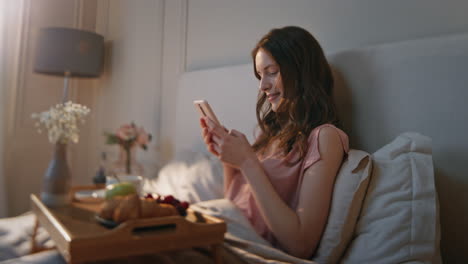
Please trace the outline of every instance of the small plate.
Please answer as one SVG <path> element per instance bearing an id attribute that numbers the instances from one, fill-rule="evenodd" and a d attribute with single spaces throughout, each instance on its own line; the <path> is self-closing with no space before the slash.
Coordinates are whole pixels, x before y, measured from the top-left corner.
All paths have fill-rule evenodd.
<path id="1" fill-rule="evenodd" d="M 82 190 L 75 192 L 74 197 L 77 200 L 81 202 L 99 202 L 103 201 L 105 194 L 105 189 L 97 189 L 92 190 Z"/>
<path id="2" fill-rule="evenodd" d="M 108 220 L 103 218 L 98 215 L 95 215 L 95 219 L 102 225 L 109 228 L 113 228 L 118 226 L 120 224 L 111 220 Z"/>

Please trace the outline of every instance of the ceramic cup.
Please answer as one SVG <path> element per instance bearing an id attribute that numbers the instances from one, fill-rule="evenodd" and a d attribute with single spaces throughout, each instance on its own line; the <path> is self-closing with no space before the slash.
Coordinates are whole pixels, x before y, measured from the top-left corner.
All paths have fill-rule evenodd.
<path id="1" fill-rule="evenodd" d="M 118 178 L 120 181 L 121 182 L 128 182 L 134 185 L 139 195 L 143 194 L 142 193 L 143 183 L 143 178 L 142 176 L 134 175 L 119 175 Z M 111 176 L 106 176 L 106 186 L 108 185 L 117 183 L 118 181 L 115 177 Z"/>

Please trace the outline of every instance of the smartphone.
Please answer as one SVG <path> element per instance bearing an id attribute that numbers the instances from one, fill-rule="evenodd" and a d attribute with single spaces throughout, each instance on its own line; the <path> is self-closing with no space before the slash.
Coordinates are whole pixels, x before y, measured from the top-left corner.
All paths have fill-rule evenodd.
<path id="1" fill-rule="evenodd" d="M 221 124 L 214 113 L 214 112 L 207 101 L 205 100 L 197 100 L 193 101 L 194 104 L 197 109 L 202 117 L 208 117 L 213 121 L 219 125 L 221 125 Z"/>

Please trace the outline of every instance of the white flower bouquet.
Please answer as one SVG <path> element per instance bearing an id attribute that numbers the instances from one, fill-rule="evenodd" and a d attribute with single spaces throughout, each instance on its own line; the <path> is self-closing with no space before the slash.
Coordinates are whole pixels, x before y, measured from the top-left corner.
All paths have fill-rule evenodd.
<path id="1" fill-rule="evenodd" d="M 62 104 L 58 104 L 47 111 L 32 114 L 32 118 L 39 120 L 36 124 L 39 133 L 43 132 L 40 127 L 44 127 L 48 132 L 49 141 L 54 144 L 59 143 L 66 144 L 70 142 L 77 143 L 79 140 L 79 130 L 78 126 L 80 122 L 83 125 L 85 116 L 89 114 L 90 110 L 88 107 L 68 101 L 68 102 Z"/>

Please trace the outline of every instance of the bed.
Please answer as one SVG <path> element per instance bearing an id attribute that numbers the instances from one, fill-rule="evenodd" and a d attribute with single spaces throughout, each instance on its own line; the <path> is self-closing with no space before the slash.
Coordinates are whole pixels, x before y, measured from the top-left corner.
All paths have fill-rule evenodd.
<path id="1" fill-rule="evenodd" d="M 428 171 L 422 172 L 428 178 L 411 184 L 419 184 L 431 187 L 424 191 L 430 193 L 423 202 L 412 200 L 415 204 L 427 202 L 433 208 L 425 212 L 413 210 L 414 216 L 407 219 L 417 226 L 423 221 L 433 223 L 426 231 L 434 235 L 429 236 L 433 258 L 429 262 L 438 262 L 441 247 L 444 262 L 451 263 L 468 262 L 468 253 L 462 248 L 467 242 L 468 228 L 463 219 L 468 219 L 468 184 L 465 166 L 468 155 L 468 140 L 464 140 L 468 127 L 468 111 L 465 102 L 468 97 L 468 33 L 404 41 L 344 51 L 327 55 L 335 71 L 337 105 L 346 131 L 350 137 L 351 147 L 374 155 L 405 132 L 416 132 L 431 139 L 428 144 L 431 163 L 427 164 Z M 255 127 L 254 109 L 258 83 L 253 74 L 252 64 L 245 64 L 185 73 L 180 80 L 175 118 L 177 126 L 174 143 L 177 155 L 176 160 L 187 154 L 187 148 L 203 151 L 198 131 L 197 114 L 193 109 L 192 100 L 203 98 L 208 100 L 225 126 L 243 131 L 251 141 Z M 212 198 L 219 194 L 220 189 L 210 188 L 215 191 L 205 198 Z M 395 244 L 392 250 L 404 250 L 404 246 Z M 357 242 L 359 234 L 354 234 L 352 239 Z M 379 252 L 388 255 L 396 252 Z M 359 250 L 349 246 L 348 250 Z M 364 261 L 371 259 L 358 259 Z"/>
<path id="2" fill-rule="evenodd" d="M 467 241 L 468 228 L 463 221 L 468 218 L 468 184 L 464 165 L 468 156 L 468 141 L 464 139 L 468 128 L 468 112 L 464 101 L 468 98 L 468 33 L 387 44 L 345 51 L 327 55 L 334 69 L 336 84 L 336 99 L 345 130 L 350 137 L 352 152 L 344 163 L 336 180 L 330 216 L 317 252 L 311 260 L 301 260 L 275 250 L 258 237 L 230 203 L 222 198 L 222 171 L 219 162 L 204 149 L 199 133 L 197 112 L 193 108 L 192 100 L 204 98 L 209 101 L 224 126 L 243 131 L 252 142 L 255 125 L 255 104 L 258 84 L 253 75 L 252 64 L 238 65 L 184 73 L 179 82 L 175 119 L 177 127 L 173 142 L 176 154 L 173 160 L 161 169 L 158 178 L 145 184 L 145 190 L 173 194 L 195 204 L 194 208 L 226 219 L 228 226 L 225 247 L 243 263 L 441 263 L 441 251 L 444 263 L 468 263 L 468 253 L 463 248 Z M 27 222 L 23 219 L 0 219 L 0 227 Z M 9 251 L 13 257 L 26 251 Z M 40 262 L 42 256 L 27 256 Z M 26 262 L 22 257 L 11 263 Z M 0 247 L 8 247 L 0 241 Z"/>

